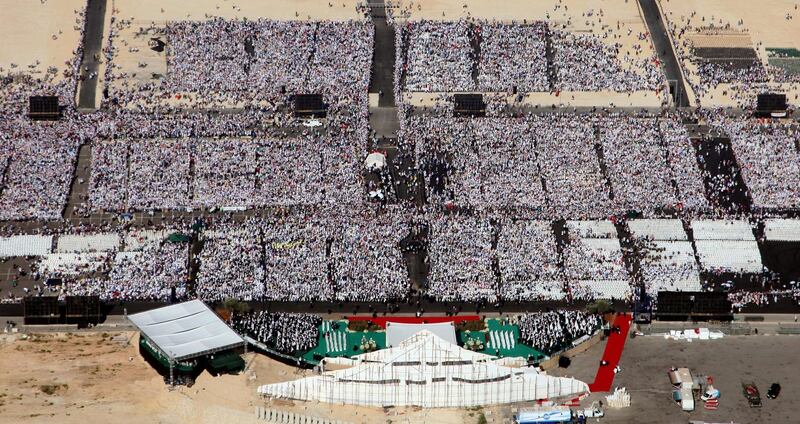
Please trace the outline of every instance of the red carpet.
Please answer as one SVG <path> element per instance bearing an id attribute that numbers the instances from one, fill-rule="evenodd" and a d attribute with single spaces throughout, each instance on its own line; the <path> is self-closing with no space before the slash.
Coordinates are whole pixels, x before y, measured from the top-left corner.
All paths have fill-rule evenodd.
<path id="1" fill-rule="evenodd" d="M 406 316 L 380 317 L 374 318 L 370 316 L 354 316 L 348 317 L 348 320 L 353 321 L 370 321 L 384 328 L 386 327 L 386 322 L 418 324 L 450 322 L 473 321 L 480 320 L 479 315 L 464 315 L 466 316 L 440 317 L 424 317 Z"/>
<path id="2" fill-rule="evenodd" d="M 631 319 L 631 315 L 625 314 L 616 316 L 613 326 L 619 326 L 620 330 L 619 334 L 612 332 L 608 338 L 605 350 L 602 359 L 608 362 L 608 365 L 603 366 L 599 366 L 594 382 L 589 385 L 590 392 L 607 392 L 611 391 L 614 378 L 614 369 L 618 364 L 621 357 L 630 327 Z"/>

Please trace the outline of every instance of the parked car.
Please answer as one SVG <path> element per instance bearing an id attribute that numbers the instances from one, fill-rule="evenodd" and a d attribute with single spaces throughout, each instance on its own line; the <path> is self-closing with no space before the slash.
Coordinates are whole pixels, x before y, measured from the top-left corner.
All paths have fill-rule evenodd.
<path id="1" fill-rule="evenodd" d="M 767 398 L 772 399 L 776 399 L 779 395 L 781 391 L 781 385 L 777 383 L 773 383 L 768 390 L 767 394 Z"/>
<path id="2" fill-rule="evenodd" d="M 755 383 L 751 382 L 743 382 L 742 385 L 743 389 L 743 393 L 747 400 L 751 408 L 761 407 L 761 400 L 760 393 Z"/>
<path id="3" fill-rule="evenodd" d="M 705 392 L 701 397 L 701 400 L 705 402 L 706 401 L 712 400 L 719 399 L 720 395 L 720 391 L 717 389 L 712 386 L 714 385 L 708 385 L 708 386 Z"/>

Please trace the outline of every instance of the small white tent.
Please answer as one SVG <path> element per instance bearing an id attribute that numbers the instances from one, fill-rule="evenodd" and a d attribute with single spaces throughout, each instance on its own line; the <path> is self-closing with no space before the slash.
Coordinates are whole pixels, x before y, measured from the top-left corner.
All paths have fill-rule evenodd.
<path id="1" fill-rule="evenodd" d="M 381 169 L 386 166 L 386 157 L 383 153 L 375 152 L 369 154 L 365 160 L 364 165 L 367 171 L 372 171 Z"/>

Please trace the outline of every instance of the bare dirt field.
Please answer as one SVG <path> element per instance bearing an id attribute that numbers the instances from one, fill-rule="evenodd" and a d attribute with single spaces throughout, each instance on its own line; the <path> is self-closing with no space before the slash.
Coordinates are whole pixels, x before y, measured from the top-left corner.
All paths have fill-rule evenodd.
<path id="1" fill-rule="evenodd" d="M 199 376 L 194 386 L 169 389 L 160 375 L 146 363 L 138 351 L 138 333 L 133 332 L 81 333 L 42 333 L 25 340 L 19 335 L 0 335 L 0 423 L 46 423 L 75 424 L 108 422 L 112 418 L 114 423 L 256 423 L 254 409 L 256 405 L 316 417 L 322 417 L 354 423 L 373 422 L 377 423 L 394 422 L 458 423 L 477 421 L 476 412 L 461 410 L 385 410 L 313 403 L 298 403 L 282 400 L 266 402 L 255 394 L 258 385 L 300 378 L 307 372 L 279 363 L 259 354 L 247 354 L 248 373 L 214 377 L 205 372 Z M 117 340 L 120 334 L 131 341 L 121 345 Z"/>
<path id="2" fill-rule="evenodd" d="M 64 0 L 36 1 L 0 0 L 3 20 L 0 30 L 0 75 L 19 72 L 42 77 L 49 67 L 54 66 L 60 71 L 55 79 L 61 79 L 63 70 L 70 68 L 66 63 L 74 58 L 74 52 L 81 40 L 79 13 L 86 5 L 86 0 Z"/>

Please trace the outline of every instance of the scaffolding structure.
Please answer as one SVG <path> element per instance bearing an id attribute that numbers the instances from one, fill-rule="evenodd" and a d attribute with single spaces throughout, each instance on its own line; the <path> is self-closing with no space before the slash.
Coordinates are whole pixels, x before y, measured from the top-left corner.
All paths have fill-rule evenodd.
<path id="1" fill-rule="evenodd" d="M 294 381 L 260 386 L 257 392 L 263 396 L 300 400 L 310 400 L 330 403 L 382 407 L 398 406 L 443 407 L 469 407 L 527 401 L 581 397 L 589 392 L 587 384 L 572 378 L 554 377 L 538 372 L 536 368 L 512 368 L 495 362 L 495 357 L 461 348 L 427 331 L 423 330 L 393 348 L 367 353 L 354 357 L 350 368 L 326 372 Z"/>

